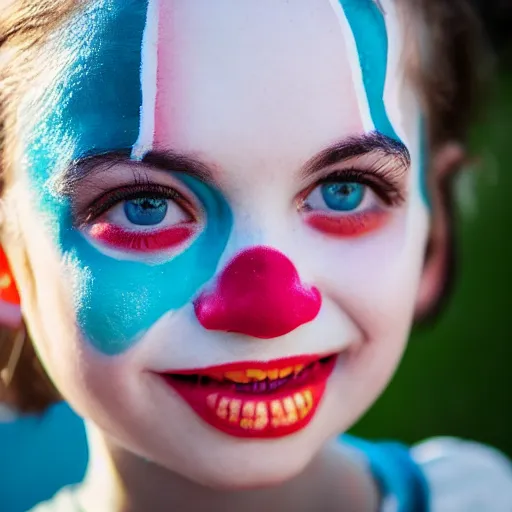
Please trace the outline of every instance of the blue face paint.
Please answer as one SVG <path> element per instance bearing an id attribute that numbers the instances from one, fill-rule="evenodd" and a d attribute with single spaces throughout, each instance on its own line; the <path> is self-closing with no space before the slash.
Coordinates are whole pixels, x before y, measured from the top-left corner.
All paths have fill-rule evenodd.
<path id="1" fill-rule="evenodd" d="M 119 354 L 131 347 L 166 312 L 183 307 L 214 274 L 229 237 L 232 224 L 231 211 L 220 193 L 205 184 L 187 176 L 178 177 L 199 199 L 204 209 L 206 224 L 202 232 L 187 249 L 170 260 L 159 265 L 150 265 L 133 261 L 121 261 L 105 255 L 92 246 L 74 226 L 70 201 L 53 193 L 51 185 L 52 177 L 73 161 L 91 155 L 132 148 L 139 136 L 141 99 L 141 51 L 148 6 L 148 1 L 104 0 L 97 3 L 68 27 L 58 51 L 71 56 L 61 77 L 43 99 L 42 121 L 32 129 L 26 150 L 29 175 L 35 188 L 41 209 L 50 223 L 54 238 L 64 258 L 74 266 L 76 283 L 74 297 L 78 323 L 88 340 L 101 352 L 108 355 Z"/>
<path id="2" fill-rule="evenodd" d="M 384 102 L 384 95 L 387 72 L 388 58 L 388 35 L 384 17 L 374 0 L 340 0 L 341 4 L 354 36 L 356 42 L 365 90 L 368 100 L 371 116 L 376 130 L 382 134 L 396 140 L 400 141 L 389 119 Z"/>
<path id="3" fill-rule="evenodd" d="M 99 252 L 71 225 L 67 225 L 59 242 L 64 252 L 74 263 L 79 275 L 80 288 L 77 292 L 76 301 L 79 324 L 95 347 L 104 353 L 110 355 L 118 354 L 132 345 L 162 316 L 170 310 L 176 310 L 187 304 L 197 292 L 214 274 L 229 237 L 232 222 L 230 209 L 220 194 L 206 185 L 188 176 L 180 176 L 182 180 L 201 202 L 206 213 L 207 223 L 203 231 L 190 247 L 167 262 L 160 265 L 148 265 L 143 263 L 117 260 Z M 69 210 L 66 217 L 72 219 Z"/>
<path id="4" fill-rule="evenodd" d="M 428 141 L 426 121 L 422 118 L 420 122 L 420 173 L 420 192 L 422 197 L 429 208 L 431 207 L 431 202 L 429 192 L 428 182 L 429 158 L 429 146 Z"/>
<path id="5" fill-rule="evenodd" d="M 157 265 L 117 260 L 105 255 L 89 244 L 74 225 L 71 205 L 69 199 L 55 194 L 51 185 L 53 177 L 73 161 L 92 155 L 121 150 L 132 150 L 139 136 L 143 98 L 141 86 L 142 50 L 149 1 L 101 0 L 72 21 L 58 39 L 57 54 L 67 56 L 64 71 L 42 100 L 38 117 L 41 121 L 31 128 L 31 135 L 26 141 L 27 169 L 36 192 L 40 208 L 49 222 L 54 239 L 64 258 L 74 267 L 76 280 L 74 298 L 79 326 L 90 341 L 98 350 L 109 355 L 119 354 L 131 347 L 166 312 L 184 307 L 214 274 L 229 237 L 232 225 L 232 214 L 225 200 L 219 192 L 200 182 L 185 176 L 180 178 L 200 200 L 205 212 L 206 224 L 202 232 L 187 249 L 170 261 Z M 382 14 L 371 0 L 340 0 L 356 39 L 365 88 L 373 121 L 377 131 L 398 140 L 388 117 L 383 99 L 386 74 L 388 43 L 385 23 Z"/>
<path id="6" fill-rule="evenodd" d="M 339 0 L 354 36 L 359 57 L 359 61 L 362 73 L 363 82 L 373 123 L 378 132 L 395 140 L 401 141 L 391 123 L 386 110 L 384 99 L 388 62 L 389 40 L 384 16 L 374 0 Z M 422 196 L 427 204 L 429 204 L 426 182 L 427 161 L 428 153 L 426 133 L 422 122 L 420 143 L 422 147 L 420 157 L 420 187 Z"/>

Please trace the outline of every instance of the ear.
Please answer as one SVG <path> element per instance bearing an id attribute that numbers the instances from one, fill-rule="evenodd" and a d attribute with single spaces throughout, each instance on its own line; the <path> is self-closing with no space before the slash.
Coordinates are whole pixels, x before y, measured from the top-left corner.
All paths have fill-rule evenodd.
<path id="1" fill-rule="evenodd" d="M 431 227 L 426 252 L 424 266 L 416 303 L 416 319 L 420 321 L 430 320 L 439 313 L 451 291 L 455 276 L 454 216 L 453 207 L 453 183 L 455 178 L 465 162 L 465 153 L 462 147 L 456 143 L 448 143 L 436 152 L 432 160 L 429 170 L 431 179 L 429 181 L 431 196 Z"/>
<path id="2" fill-rule="evenodd" d="M 15 329 L 21 326 L 22 319 L 19 294 L 12 274 L 8 260 L 2 248 L 0 246 L 0 326 L 4 326 Z"/>

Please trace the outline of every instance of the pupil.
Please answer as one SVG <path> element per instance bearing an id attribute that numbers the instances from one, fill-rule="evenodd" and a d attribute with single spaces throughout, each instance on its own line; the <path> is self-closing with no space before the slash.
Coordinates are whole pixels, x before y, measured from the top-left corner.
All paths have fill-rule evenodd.
<path id="1" fill-rule="evenodd" d="M 346 196 L 350 194 L 353 190 L 353 189 L 350 185 L 346 184 L 344 184 L 339 187 L 339 193 L 342 195 Z"/>

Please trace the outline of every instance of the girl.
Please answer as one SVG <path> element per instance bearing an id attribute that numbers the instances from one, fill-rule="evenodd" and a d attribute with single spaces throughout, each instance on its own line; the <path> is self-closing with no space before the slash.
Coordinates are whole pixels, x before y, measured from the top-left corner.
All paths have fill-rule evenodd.
<path id="1" fill-rule="evenodd" d="M 438 443 L 443 458 L 432 456 L 432 444 L 410 452 L 397 445 L 376 445 L 337 436 L 348 429 L 382 392 L 401 358 L 413 320 L 430 313 L 442 294 L 449 273 L 450 241 L 446 180 L 464 163 L 464 145 L 473 101 L 475 70 L 470 14 L 464 1 L 286 0 L 95 0 L 80 2 L 66 0 L 10 1 L 1 16 L 2 194 L 2 242 L 21 301 L 24 320 L 39 358 L 56 389 L 89 424 L 90 471 L 81 486 L 67 489 L 36 510 L 94 511 L 225 510 L 428 510 L 510 510 L 512 477 L 506 460 L 486 448 L 453 441 Z M 483 490 L 466 479 L 485 483 Z"/>

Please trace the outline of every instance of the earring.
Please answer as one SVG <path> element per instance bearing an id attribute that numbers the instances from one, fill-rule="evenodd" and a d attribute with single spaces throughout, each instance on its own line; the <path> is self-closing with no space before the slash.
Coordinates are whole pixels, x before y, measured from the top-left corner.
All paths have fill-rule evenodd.
<path id="1" fill-rule="evenodd" d="M 6 389 L 11 381 L 16 367 L 21 356 L 26 336 L 26 332 L 21 319 L 20 300 L 19 294 L 5 253 L 0 246 L 0 325 L 18 330 L 12 342 L 12 346 L 5 366 L 0 369 L 0 379 Z"/>
<path id="2" fill-rule="evenodd" d="M 0 300 L 17 306 L 20 306 L 20 298 L 7 258 L 4 251 L 0 247 Z"/>
<path id="3" fill-rule="evenodd" d="M 26 331 L 23 325 L 18 331 L 13 341 L 12 349 L 7 362 L 6 366 L 0 370 L 0 379 L 6 389 L 9 386 L 11 382 L 16 368 L 20 359 L 23 349 L 24 344 L 26 339 Z"/>

